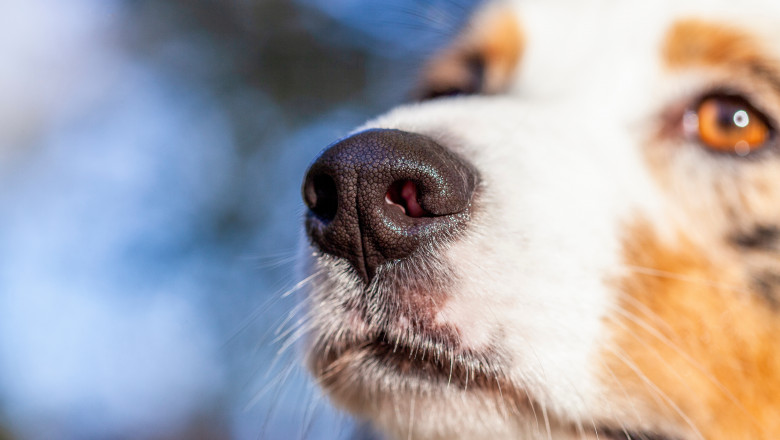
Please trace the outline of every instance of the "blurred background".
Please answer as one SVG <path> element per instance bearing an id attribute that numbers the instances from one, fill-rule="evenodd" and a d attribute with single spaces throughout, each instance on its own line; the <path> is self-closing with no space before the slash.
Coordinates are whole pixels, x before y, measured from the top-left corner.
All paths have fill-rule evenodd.
<path id="1" fill-rule="evenodd" d="M 0 439 L 347 439 L 352 423 L 316 391 L 298 364 L 301 292 L 296 292 L 295 254 L 301 242 L 299 185 L 306 167 L 318 151 L 370 117 L 405 101 L 420 63 L 460 27 L 476 0 L 32 0 L 5 0 L 0 3 L 0 303 Z"/>

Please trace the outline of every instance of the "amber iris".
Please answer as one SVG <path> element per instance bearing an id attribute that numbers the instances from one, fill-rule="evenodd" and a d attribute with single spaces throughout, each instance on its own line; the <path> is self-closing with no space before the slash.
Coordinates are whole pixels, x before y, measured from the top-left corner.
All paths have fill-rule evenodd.
<path id="1" fill-rule="evenodd" d="M 714 150 L 722 152 L 736 153 L 743 155 L 761 148 L 766 144 L 771 134 L 771 130 L 764 116 L 750 105 L 744 98 L 728 96 L 712 96 L 701 101 L 696 112 L 696 119 L 698 126 L 698 135 L 702 143 Z"/>

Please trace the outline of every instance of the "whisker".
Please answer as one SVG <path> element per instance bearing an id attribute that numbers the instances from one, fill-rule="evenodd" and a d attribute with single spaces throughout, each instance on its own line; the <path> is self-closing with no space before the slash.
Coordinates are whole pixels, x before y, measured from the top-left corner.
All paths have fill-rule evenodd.
<path id="1" fill-rule="evenodd" d="M 711 382 L 721 392 L 745 414 L 752 418 L 757 425 L 758 422 L 730 390 L 710 371 L 700 362 L 694 358 L 679 346 L 651 325 L 621 306 L 613 306 L 613 311 L 636 324 L 651 336 L 657 339 L 673 350 Z M 628 328 L 626 324 L 619 322 L 615 323 L 627 331 L 648 350 L 652 351 L 657 358 L 670 368 L 671 371 L 675 371 L 657 350 L 648 343 L 635 332 Z M 681 382 L 683 379 L 680 375 Z"/>
<path id="2" fill-rule="evenodd" d="M 257 269 L 275 269 L 290 265 L 291 267 L 298 259 L 297 251 L 291 251 L 287 252 L 282 252 L 277 254 L 273 254 L 260 256 L 249 256 L 239 257 L 239 260 L 252 262 L 253 261 L 258 263 L 252 266 Z"/>
<path id="3" fill-rule="evenodd" d="M 304 287 L 322 272 L 318 271 L 305 278 L 284 292 L 271 295 L 262 303 L 258 306 L 246 317 L 239 323 L 235 330 L 232 331 L 230 335 L 223 344 L 223 346 L 228 345 L 231 343 L 264 313 L 281 300 Z M 270 325 L 266 331 L 259 337 L 260 345 L 265 345 L 267 340 L 271 333 L 276 326 Z"/>
<path id="4" fill-rule="evenodd" d="M 322 398 L 315 394 L 311 393 L 307 393 L 310 401 L 308 405 L 304 414 L 303 422 L 300 437 L 302 440 L 308 438 L 314 423 L 315 413 L 322 403 Z"/>
<path id="5" fill-rule="evenodd" d="M 311 327 L 303 323 L 295 332 L 290 334 L 290 336 L 278 350 L 277 352 L 277 356 L 281 356 L 283 354 L 292 346 L 304 335 L 308 333 Z"/>
<path id="6" fill-rule="evenodd" d="M 636 363 L 632 361 L 628 354 L 617 348 L 613 347 L 607 347 L 607 350 L 612 353 L 637 375 L 638 378 L 657 396 L 665 402 L 667 407 L 672 409 L 693 431 L 697 438 L 704 440 L 702 433 L 688 415 L 662 390 L 656 385 L 644 374 Z"/>
<path id="7" fill-rule="evenodd" d="M 276 380 L 269 383 L 253 398 L 245 406 L 244 410 L 247 411 L 258 403 L 263 396 L 269 391 L 274 388 L 276 389 L 271 400 L 271 405 L 268 410 L 265 417 L 260 431 L 260 435 L 264 435 L 270 423 L 280 401 L 279 397 L 283 389 L 283 384 L 289 379 L 290 375 L 295 368 L 295 364 L 289 364 L 278 377 L 280 380 Z"/>
<path id="8" fill-rule="evenodd" d="M 283 321 L 279 324 L 274 332 L 275 337 L 271 343 L 276 343 L 282 339 L 297 328 L 303 320 L 308 320 L 312 318 L 314 312 L 308 311 L 301 317 L 297 320 L 291 323 L 292 319 L 300 314 L 302 310 L 306 308 L 307 304 L 304 302 L 300 302 L 289 311 Z"/>
<path id="9" fill-rule="evenodd" d="M 250 409 L 267 393 L 276 386 L 280 386 L 289 376 L 292 372 L 292 370 L 298 366 L 293 362 L 289 362 L 281 371 L 277 371 L 274 377 L 269 380 L 265 380 L 265 385 L 260 390 L 256 392 L 253 398 L 245 405 L 244 409 L 245 411 Z"/>
<path id="10" fill-rule="evenodd" d="M 707 279 L 677 273 L 643 266 L 627 265 L 624 264 L 620 267 L 634 272 L 657 277 L 671 279 L 679 281 L 704 285 L 721 289 L 743 293 L 747 291 L 743 287 L 736 285 L 728 284 Z"/>
<path id="11" fill-rule="evenodd" d="M 410 398 L 409 422 L 408 427 L 408 431 L 407 440 L 412 440 L 413 436 L 414 419 L 415 411 L 414 413 L 415 405 L 415 397 L 414 392 L 412 392 Z"/>
<path id="12" fill-rule="evenodd" d="M 546 406 L 542 405 L 542 412 L 544 420 L 548 440 L 552 440 L 552 434 L 551 427 L 550 423 Z"/>
<path id="13" fill-rule="evenodd" d="M 631 399 L 630 395 L 626 389 L 625 385 L 619 380 L 610 366 L 606 362 L 602 360 L 600 363 L 605 369 L 612 378 L 617 386 L 619 386 L 627 402 L 629 402 L 632 410 L 637 421 L 642 419 L 640 411 L 637 408 L 633 398 Z M 598 430 L 594 422 L 594 428 L 596 431 L 597 439 L 598 437 Z M 628 435 L 624 426 L 621 424 L 621 429 Z"/>

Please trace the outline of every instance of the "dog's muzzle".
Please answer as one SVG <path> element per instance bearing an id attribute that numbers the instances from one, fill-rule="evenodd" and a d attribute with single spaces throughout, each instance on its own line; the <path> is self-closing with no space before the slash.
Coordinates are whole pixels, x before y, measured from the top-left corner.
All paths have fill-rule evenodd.
<path id="1" fill-rule="evenodd" d="M 323 252 L 348 260 L 365 282 L 370 282 L 379 267 L 386 263 L 407 258 L 426 245 L 435 245 L 451 237 L 465 226 L 470 216 L 473 197 L 479 176 L 472 166 L 429 138 L 421 135 L 397 130 L 385 130 L 375 129 L 362 132 L 335 143 L 323 151 L 310 167 L 305 178 L 302 191 L 308 210 L 306 217 L 306 228 L 311 241 Z"/>

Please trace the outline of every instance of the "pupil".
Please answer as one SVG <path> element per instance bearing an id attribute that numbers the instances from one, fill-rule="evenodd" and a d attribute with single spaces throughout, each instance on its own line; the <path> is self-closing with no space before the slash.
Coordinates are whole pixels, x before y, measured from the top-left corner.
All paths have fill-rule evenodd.
<path id="1" fill-rule="evenodd" d="M 719 127 L 725 130 L 731 130 L 745 128 L 749 122 L 749 117 L 746 111 L 734 103 L 729 102 L 725 102 L 720 105 L 717 118 Z"/>

